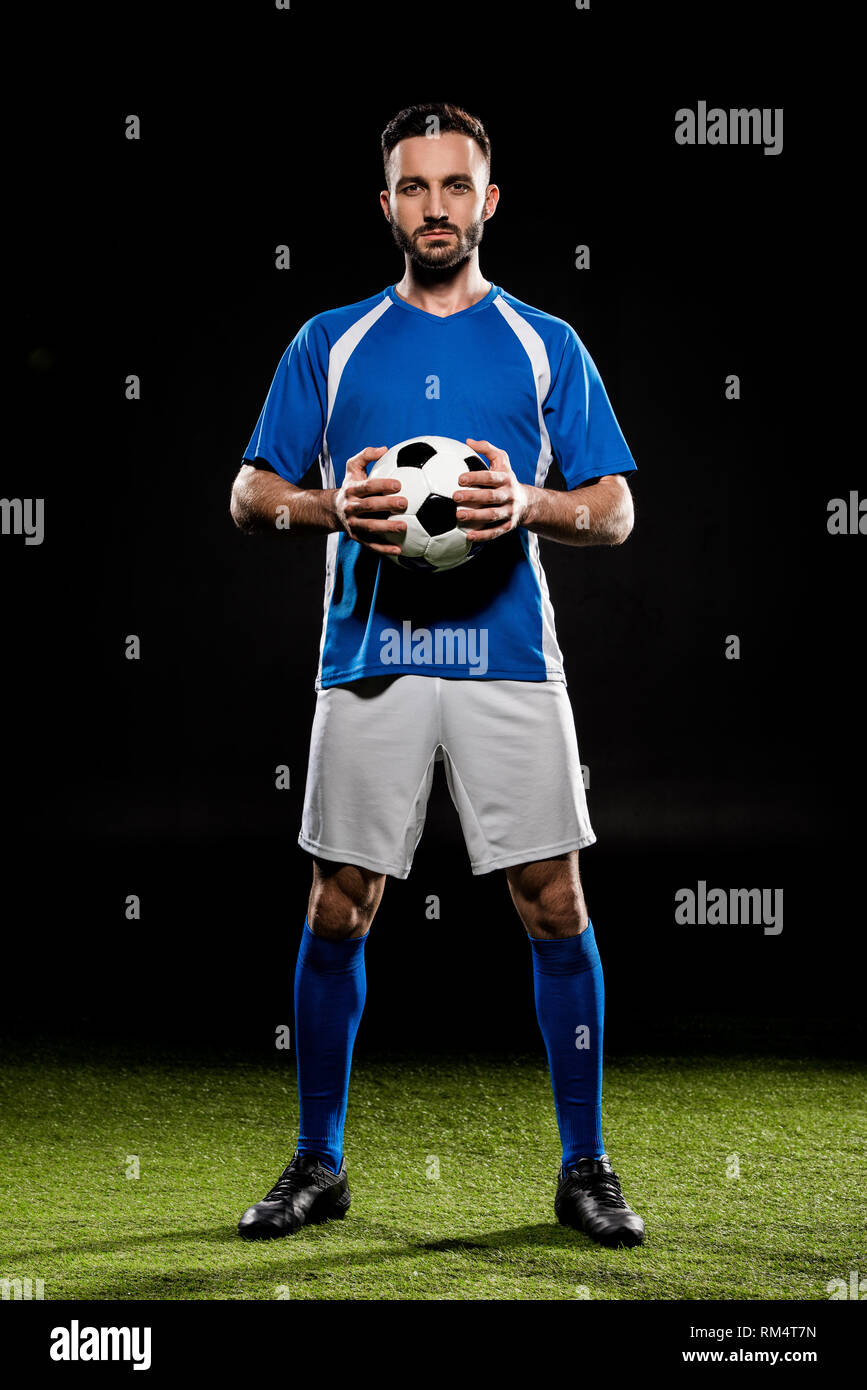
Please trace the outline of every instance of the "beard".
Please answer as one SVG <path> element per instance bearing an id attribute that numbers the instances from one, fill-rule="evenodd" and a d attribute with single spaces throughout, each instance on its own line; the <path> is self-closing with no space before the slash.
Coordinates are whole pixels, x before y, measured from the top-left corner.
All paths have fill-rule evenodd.
<path id="1" fill-rule="evenodd" d="M 389 222 L 395 243 L 407 256 L 414 266 L 419 270 L 435 276 L 438 271 L 451 272 L 465 262 L 482 240 L 484 225 L 483 219 L 479 219 L 463 230 L 446 226 L 454 235 L 448 243 L 425 242 L 419 234 L 435 228 L 422 226 L 415 234 L 407 235 L 394 219 Z"/>

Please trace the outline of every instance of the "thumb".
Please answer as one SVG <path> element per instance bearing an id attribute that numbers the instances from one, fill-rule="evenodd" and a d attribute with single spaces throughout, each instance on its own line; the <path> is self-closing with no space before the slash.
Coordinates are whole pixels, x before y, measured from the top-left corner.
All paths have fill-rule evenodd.
<path id="1" fill-rule="evenodd" d="M 387 446 L 379 446 L 377 447 L 367 447 L 347 461 L 346 469 L 354 478 L 361 479 L 367 477 L 368 465 L 375 462 L 387 452 Z"/>
<path id="2" fill-rule="evenodd" d="M 505 451 L 497 448 L 486 440 L 467 439 L 466 443 L 478 454 L 488 460 L 491 470 L 501 470 L 508 473 L 513 471 L 508 455 Z"/>

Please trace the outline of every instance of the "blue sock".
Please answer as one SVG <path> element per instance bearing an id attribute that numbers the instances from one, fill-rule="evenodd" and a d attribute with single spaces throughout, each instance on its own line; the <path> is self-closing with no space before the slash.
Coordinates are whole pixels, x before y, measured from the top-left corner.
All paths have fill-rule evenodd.
<path id="1" fill-rule="evenodd" d="M 533 958 L 534 988 L 537 1017 L 547 1051 L 559 1131 L 563 1148 L 562 1163 L 567 1169 L 583 1156 L 600 1157 L 604 1152 L 601 1123 L 602 1051 L 604 1004 L 603 972 L 591 922 L 585 931 L 575 937 L 553 940 L 530 939 Z"/>
<path id="2" fill-rule="evenodd" d="M 347 1104 L 352 1052 L 366 997 L 364 949 L 367 936 L 335 942 L 314 935 L 306 919 L 296 965 L 294 987 L 297 1067 L 300 1110 L 300 1129 L 297 1148 L 300 1153 L 313 1153 L 334 1172 L 339 1172 L 343 1155 L 343 1133 Z"/>

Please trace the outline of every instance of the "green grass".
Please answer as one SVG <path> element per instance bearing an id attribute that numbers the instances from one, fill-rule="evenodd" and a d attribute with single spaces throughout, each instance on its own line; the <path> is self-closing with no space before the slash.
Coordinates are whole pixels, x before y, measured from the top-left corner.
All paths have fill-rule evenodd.
<path id="1" fill-rule="evenodd" d="M 639 1249 L 609 1251 L 556 1224 L 552 1207 L 559 1146 L 545 1059 L 358 1060 L 353 1077 L 346 1140 L 353 1205 L 348 1217 L 276 1242 L 248 1244 L 236 1237 L 236 1220 L 276 1179 L 292 1151 L 297 1113 L 293 1057 L 280 1053 L 272 1064 L 226 1059 L 201 1063 L 179 1056 L 143 1061 L 130 1052 L 59 1051 L 15 1055 L 6 1047 L 0 1087 L 1 1277 L 42 1278 L 47 1299 L 543 1299 L 827 1299 L 826 1282 L 867 1266 L 861 1186 L 865 1077 L 855 1066 L 806 1060 L 637 1058 L 607 1063 L 603 1133 L 629 1202 L 646 1220 L 649 1240 Z M 140 1177 L 126 1178 L 127 1155 L 139 1156 Z M 726 1176 L 731 1154 L 738 1155 L 740 1178 Z M 439 1179 L 427 1176 L 430 1155 L 439 1159 Z"/>

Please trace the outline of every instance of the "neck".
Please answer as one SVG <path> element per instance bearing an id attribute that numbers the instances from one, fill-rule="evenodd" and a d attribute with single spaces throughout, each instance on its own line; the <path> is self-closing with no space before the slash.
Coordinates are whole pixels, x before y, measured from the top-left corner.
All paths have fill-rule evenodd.
<path id="1" fill-rule="evenodd" d="M 396 294 L 408 302 L 432 314 L 445 317 L 471 307 L 489 292 L 491 284 L 484 279 L 478 264 L 478 255 L 475 251 L 467 260 L 457 267 L 446 270 L 428 269 L 406 260 L 404 277 L 395 287 Z"/>

